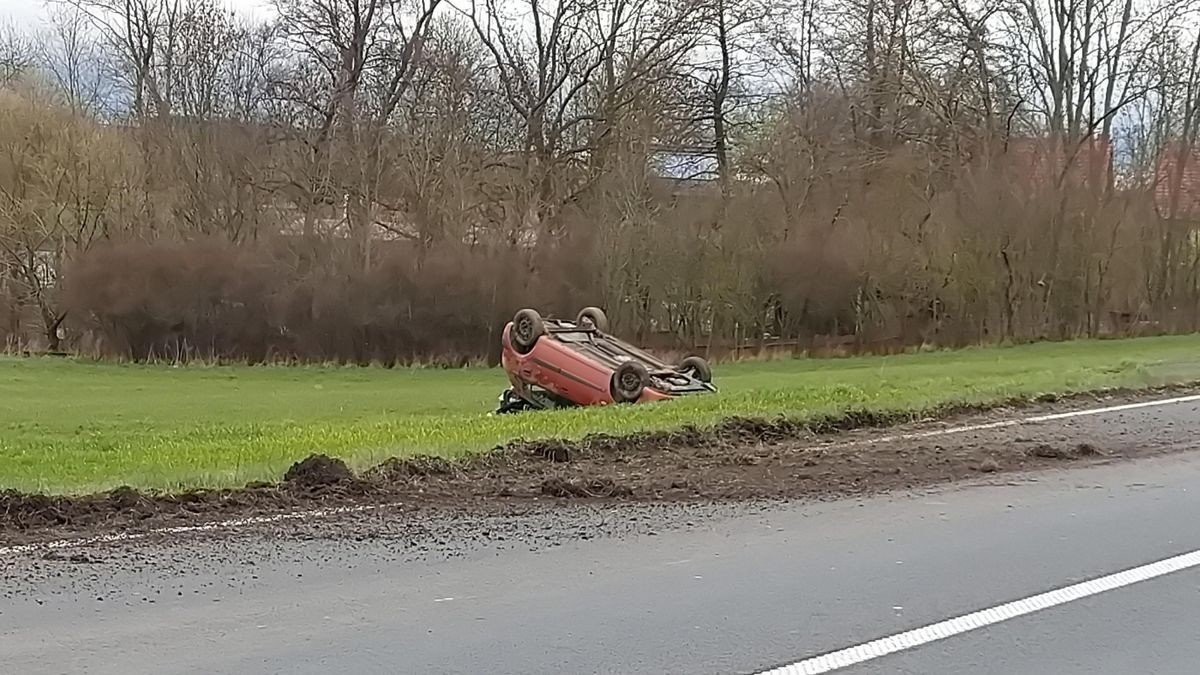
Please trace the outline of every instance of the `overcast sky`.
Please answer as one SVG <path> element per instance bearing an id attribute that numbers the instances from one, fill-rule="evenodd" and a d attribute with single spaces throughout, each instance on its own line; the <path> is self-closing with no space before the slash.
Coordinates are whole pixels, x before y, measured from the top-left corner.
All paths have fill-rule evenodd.
<path id="1" fill-rule="evenodd" d="M 48 14 L 47 3 L 43 0 L 0 0 L 0 25 L 7 23 L 13 23 L 21 27 L 38 25 Z M 270 0 L 223 0 L 223 4 L 245 14 L 253 16 L 263 16 L 266 12 L 266 8 L 270 6 Z"/>

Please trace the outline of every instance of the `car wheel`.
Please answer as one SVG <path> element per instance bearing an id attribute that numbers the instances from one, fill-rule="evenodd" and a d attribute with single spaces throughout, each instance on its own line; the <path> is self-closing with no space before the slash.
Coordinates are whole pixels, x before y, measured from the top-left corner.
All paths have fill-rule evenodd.
<path id="1" fill-rule="evenodd" d="M 649 373 L 643 365 L 637 362 L 626 362 L 617 367 L 613 375 L 612 382 L 612 392 L 614 400 L 619 403 L 631 403 L 637 401 L 641 396 L 650 379 Z"/>
<path id="2" fill-rule="evenodd" d="M 704 383 L 711 383 L 712 379 L 712 371 L 707 361 L 700 357 L 694 356 L 690 356 L 681 361 L 678 368 L 682 372 L 687 373 Z"/>
<path id="3" fill-rule="evenodd" d="M 516 313 L 512 322 L 510 332 L 510 340 L 518 352 L 527 353 L 532 350 L 538 340 L 545 332 L 544 321 L 538 312 L 532 309 L 522 309 Z"/>
<path id="4" fill-rule="evenodd" d="M 586 307 L 577 314 L 576 324 L 579 325 L 589 322 L 600 332 L 608 332 L 609 328 L 609 323 L 606 314 L 599 307 Z"/>

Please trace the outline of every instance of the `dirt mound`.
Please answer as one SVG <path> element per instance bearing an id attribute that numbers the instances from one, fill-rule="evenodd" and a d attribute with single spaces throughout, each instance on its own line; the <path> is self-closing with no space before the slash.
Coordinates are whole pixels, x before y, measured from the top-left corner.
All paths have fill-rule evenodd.
<path id="1" fill-rule="evenodd" d="M 913 415 L 898 415 L 865 411 L 852 411 L 842 415 L 830 415 L 807 423 L 786 418 L 768 419 L 730 416 L 706 430 L 690 425 L 667 431 L 648 431 L 619 435 L 600 433 L 589 434 L 579 441 L 560 439 L 516 440 L 495 449 L 499 452 L 517 456 L 528 456 L 556 462 L 570 462 L 588 459 L 617 458 L 644 454 L 647 450 L 660 451 L 735 448 L 763 444 L 784 443 L 806 437 L 854 429 L 886 426 L 911 419 Z"/>
<path id="2" fill-rule="evenodd" d="M 120 487 L 108 492 L 79 497 L 51 496 L 36 494 L 22 494 L 11 490 L 0 492 L 0 526 L 8 526 L 21 530 L 67 525 L 86 524 L 104 521 L 116 512 L 128 518 L 138 519 L 150 516 L 159 511 L 159 505 L 138 491 L 128 487 Z"/>
<path id="3" fill-rule="evenodd" d="M 634 493 L 632 488 L 608 478 L 574 479 L 550 478 L 543 481 L 541 485 L 541 491 L 544 495 L 562 498 L 575 497 L 596 498 L 631 497 Z"/>
<path id="4" fill-rule="evenodd" d="M 6 524 L 19 529 L 67 524 L 71 522 L 70 512 L 75 501 L 67 497 L 36 494 L 23 494 L 13 490 L 4 490 L 0 495 L 0 514 Z"/>
<path id="5" fill-rule="evenodd" d="M 298 495 L 273 485 L 221 490 L 196 490 L 173 494 L 147 493 L 124 487 L 104 493 L 76 497 L 24 494 L 11 490 L 0 492 L 0 530 L 23 532 L 58 528 L 83 529 L 107 525 L 125 525 L 152 520 L 158 522 L 189 521 L 206 514 L 231 515 L 292 508 L 300 504 L 317 499 L 316 495 Z"/>
<path id="6" fill-rule="evenodd" d="M 110 491 L 107 495 L 107 500 L 112 507 L 118 509 L 132 509 L 146 504 L 146 500 L 140 492 L 128 486 L 122 486 Z"/>
<path id="7" fill-rule="evenodd" d="M 1064 447 L 1041 443 L 1034 446 L 1027 451 L 1028 456 L 1048 459 L 1069 460 L 1073 459 L 1100 456 L 1105 454 L 1091 444 L 1084 442 L 1071 447 Z"/>
<path id="8" fill-rule="evenodd" d="M 52 550 L 43 555 L 42 559 L 48 561 L 57 561 L 75 564 L 98 564 L 103 562 L 103 559 L 89 555 L 86 553 L 62 553 Z"/>
<path id="9" fill-rule="evenodd" d="M 1032 457 L 1051 459 L 1066 459 L 1071 457 L 1070 452 L 1061 448 L 1044 443 L 1040 443 L 1028 449 L 1025 453 Z"/>
<path id="10" fill-rule="evenodd" d="M 321 454 L 314 454 L 292 465 L 283 477 L 283 482 L 289 485 L 308 489 L 312 489 L 332 486 L 353 481 L 355 477 L 344 461 Z"/>
<path id="11" fill-rule="evenodd" d="M 795 438 L 810 433 L 810 425 L 782 418 L 773 420 L 739 417 L 732 417 L 724 420 L 715 426 L 714 430 L 718 438 L 726 443 L 761 442 L 775 442 L 788 438 Z"/>
<path id="12" fill-rule="evenodd" d="M 572 449 L 570 443 L 557 439 L 550 439 L 525 443 L 522 448 L 533 456 L 552 462 L 563 463 L 571 461 L 572 457 Z"/>
<path id="13" fill-rule="evenodd" d="M 416 456 L 409 458 L 390 458 L 370 469 L 363 474 L 364 479 L 375 481 L 391 482 L 404 481 L 418 477 L 441 476 L 452 476 L 459 472 L 454 462 L 445 458 L 433 456 Z"/>

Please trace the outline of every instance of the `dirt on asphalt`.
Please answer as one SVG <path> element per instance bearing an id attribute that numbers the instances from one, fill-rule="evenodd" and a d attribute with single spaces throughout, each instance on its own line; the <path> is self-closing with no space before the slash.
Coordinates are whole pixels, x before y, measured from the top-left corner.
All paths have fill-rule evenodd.
<path id="1" fill-rule="evenodd" d="M 125 486 L 105 493 L 76 497 L 0 492 L 0 542 L 19 543 L 50 537 L 162 526 L 301 509 L 383 503 L 470 509 L 500 503 L 544 501 L 685 501 L 710 502 L 782 498 L 825 499 L 925 486 L 992 474 L 1123 458 L 1156 451 L 1149 447 L 1072 434 L 1023 436 L 988 432 L 913 437 L 903 432 L 935 430 L 941 425 L 975 423 L 1095 405 L 1112 405 L 1163 395 L 1162 389 L 1151 392 L 1114 392 L 995 408 L 987 412 L 950 411 L 924 420 L 860 412 L 806 423 L 785 420 L 730 419 L 710 429 L 687 428 L 626 436 L 592 435 L 578 441 L 553 440 L 519 441 L 457 462 L 437 457 L 393 458 L 357 474 L 336 458 L 316 454 L 294 464 L 277 484 L 258 483 L 235 489 L 190 491 L 176 494 L 145 493 Z"/>

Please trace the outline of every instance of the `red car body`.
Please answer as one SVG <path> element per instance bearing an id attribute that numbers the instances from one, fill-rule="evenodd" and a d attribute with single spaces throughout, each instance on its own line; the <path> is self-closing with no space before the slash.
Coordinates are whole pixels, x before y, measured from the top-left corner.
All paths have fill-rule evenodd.
<path id="1" fill-rule="evenodd" d="M 606 405 L 618 402 L 653 402 L 688 394 L 715 391 L 707 365 L 694 357 L 675 367 L 666 364 L 648 353 L 610 335 L 595 324 L 608 324 L 602 313 L 590 307 L 574 322 L 541 318 L 532 312 L 538 333 L 532 344 L 522 349 L 514 340 L 514 326 L 523 319 L 521 312 L 502 332 L 502 364 L 516 397 L 534 407 L 546 407 Z M 636 397 L 629 397 L 630 387 L 623 396 L 617 379 L 636 369 L 642 379 Z M 585 312 L 593 312 L 597 322 L 583 319 Z"/>

